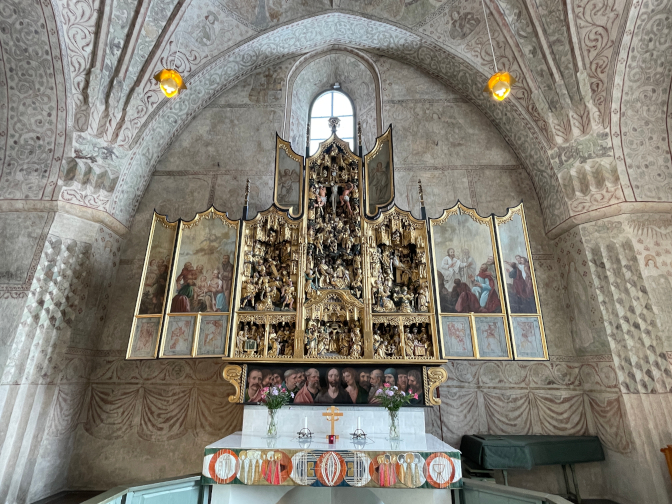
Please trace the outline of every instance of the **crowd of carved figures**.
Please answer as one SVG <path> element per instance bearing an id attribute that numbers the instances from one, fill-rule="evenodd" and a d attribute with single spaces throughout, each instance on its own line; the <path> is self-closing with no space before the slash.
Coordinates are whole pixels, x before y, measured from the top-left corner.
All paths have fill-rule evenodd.
<path id="1" fill-rule="evenodd" d="M 273 311 L 292 311 L 296 309 L 296 288 L 299 260 L 298 245 L 299 225 L 290 223 L 274 212 L 260 216 L 256 223 L 246 229 L 244 258 L 240 300 L 240 310 Z"/>
<path id="2" fill-rule="evenodd" d="M 349 290 L 356 299 L 361 299 L 363 286 L 361 251 L 361 220 L 359 174 L 359 163 L 353 158 L 348 156 L 343 148 L 333 143 L 323 154 L 311 162 L 309 168 L 308 216 L 308 241 L 305 285 L 306 299 L 314 297 L 317 289 L 332 289 Z"/>
<path id="3" fill-rule="evenodd" d="M 285 321 L 274 323 L 266 323 L 259 318 L 249 317 L 241 317 L 238 326 L 235 345 L 235 357 L 244 357 L 292 358 L 294 354 L 294 347 L 295 323 Z M 268 327 L 268 335 L 266 335 L 266 327 Z"/>
<path id="4" fill-rule="evenodd" d="M 324 357 L 361 358 L 363 354 L 363 337 L 361 324 L 361 320 L 339 321 L 326 321 L 310 320 L 307 327 L 305 338 L 305 355 L 309 358 Z"/>
<path id="5" fill-rule="evenodd" d="M 374 322 L 373 327 L 373 348 L 374 358 L 379 359 L 417 359 L 428 358 L 432 356 L 432 347 L 431 328 L 429 323 L 425 322 L 417 322 L 402 325 L 402 331 L 399 326 L 388 321 Z"/>
<path id="6" fill-rule="evenodd" d="M 374 312 L 400 312 L 405 313 L 428 312 L 430 299 L 430 290 L 428 278 L 428 257 L 426 247 L 427 241 L 424 230 L 415 225 L 405 216 L 394 213 L 385 218 L 367 232 L 372 300 L 372 308 Z"/>

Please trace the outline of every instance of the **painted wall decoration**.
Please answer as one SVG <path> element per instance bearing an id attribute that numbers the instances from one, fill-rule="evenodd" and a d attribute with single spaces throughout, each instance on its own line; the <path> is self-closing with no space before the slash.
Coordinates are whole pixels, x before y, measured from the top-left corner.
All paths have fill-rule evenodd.
<path id="1" fill-rule="evenodd" d="M 134 320 L 131 331 L 127 353 L 127 358 L 155 358 L 158 347 L 158 337 L 149 341 L 150 333 L 158 336 L 162 320 L 162 316 L 166 302 L 166 296 L 168 289 L 168 280 L 178 226 L 177 222 L 169 223 L 164 216 L 154 212 L 140 285 L 136 303 Z"/>
<path id="2" fill-rule="evenodd" d="M 290 143 L 285 141 L 276 135 L 276 156 L 274 201 L 277 206 L 286 210 L 290 210 L 290 215 L 295 216 L 299 216 L 301 212 L 302 193 L 303 181 L 303 157 L 295 153 L 292 149 Z"/>
<path id="3" fill-rule="evenodd" d="M 510 314 L 511 325 L 513 334 L 515 357 L 521 359 L 547 359 L 548 355 L 538 294 L 523 205 L 522 203 L 516 207 L 509 209 L 506 215 L 495 218 L 500 260 L 502 264 L 507 310 Z"/>
<path id="4" fill-rule="evenodd" d="M 502 298 L 501 278 L 492 217 L 481 217 L 475 211 L 459 203 L 452 208 L 444 211 L 443 215 L 437 219 L 430 219 L 432 237 L 433 263 L 436 282 L 435 288 L 440 317 L 444 356 L 448 358 L 511 358 L 507 341 L 508 335 L 504 316 L 505 308 Z M 488 338 L 488 342 L 480 342 L 479 337 Z M 485 349 L 485 354 L 481 355 L 480 349 Z"/>
<path id="5" fill-rule="evenodd" d="M 382 136 L 377 138 L 374 148 L 371 152 L 364 156 L 366 171 L 366 194 L 367 216 L 375 216 L 380 208 L 387 207 L 394 199 L 394 172 L 393 161 L 392 130 L 391 126 Z"/>

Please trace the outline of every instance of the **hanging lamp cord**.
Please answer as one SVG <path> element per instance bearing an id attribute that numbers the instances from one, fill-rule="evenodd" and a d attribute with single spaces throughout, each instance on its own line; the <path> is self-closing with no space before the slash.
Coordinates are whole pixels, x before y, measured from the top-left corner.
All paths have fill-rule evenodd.
<path id="1" fill-rule="evenodd" d="M 486 10 L 484 0 L 482 0 L 482 4 L 484 12 L 484 16 L 487 30 L 492 53 L 494 66 L 495 70 L 495 73 L 498 73 L 493 43 L 492 42 L 491 33 L 490 33 Z"/>
<path id="2" fill-rule="evenodd" d="M 181 39 L 181 37 L 178 33 L 177 42 L 177 50 L 174 57 L 173 65 L 172 69 L 176 70 L 176 59 L 179 52 Z M 487 24 L 487 19 L 486 21 L 486 26 Z"/>

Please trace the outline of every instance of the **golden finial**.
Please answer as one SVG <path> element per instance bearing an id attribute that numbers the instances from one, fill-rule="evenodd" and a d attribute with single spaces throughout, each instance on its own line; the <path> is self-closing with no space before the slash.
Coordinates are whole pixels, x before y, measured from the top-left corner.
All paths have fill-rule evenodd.
<path id="1" fill-rule="evenodd" d="M 251 181 L 248 177 L 246 184 L 245 194 L 244 199 L 244 206 L 248 206 L 249 200 L 249 198 Z"/>
<path id="2" fill-rule="evenodd" d="M 362 144 L 361 125 L 361 121 L 358 121 L 358 144 L 361 148 Z"/>
<path id="3" fill-rule="evenodd" d="M 421 181 L 419 178 L 418 182 L 419 194 L 420 198 L 421 206 L 425 207 L 424 199 L 424 195 Z"/>

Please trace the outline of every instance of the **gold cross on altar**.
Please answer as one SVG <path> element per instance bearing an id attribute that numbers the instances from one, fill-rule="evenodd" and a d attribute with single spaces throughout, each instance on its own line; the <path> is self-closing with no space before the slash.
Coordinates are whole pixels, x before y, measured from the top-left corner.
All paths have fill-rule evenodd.
<path id="1" fill-rule="evenodd" d="M 326 416 L 327 420 L 331 422 L 331 435 L 335 435 L 334 426 L 335 422 L 339 420 L 338 416 L 340 417 L 344 415 L 336 407 L 332 405 L 331 407 L 327 409 L 327 412 L 323 413 L 322 416 Z M 338 437 L 336 434 L 336 440 Z"/>

